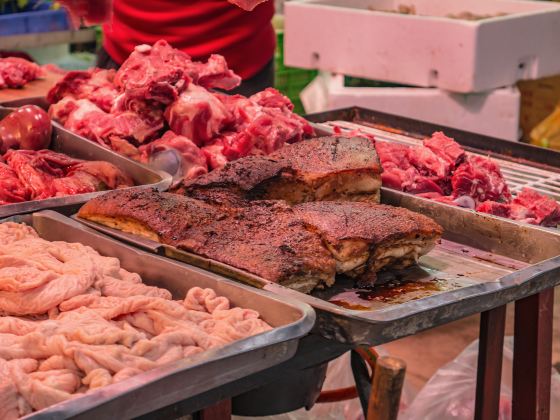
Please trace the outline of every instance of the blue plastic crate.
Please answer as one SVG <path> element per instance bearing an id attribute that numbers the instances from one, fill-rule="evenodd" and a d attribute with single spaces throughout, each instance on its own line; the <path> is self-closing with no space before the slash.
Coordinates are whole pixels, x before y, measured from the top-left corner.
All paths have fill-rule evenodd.
<path id="1" fill-rule="evenodd" d="M 0 15 L 0 36 L 12 35 L 30 33 L 61 31 L 68 30 L 70 26 L 67 14 L 64 10 L 42 10 L 39 11 L 16 13 Z"/>

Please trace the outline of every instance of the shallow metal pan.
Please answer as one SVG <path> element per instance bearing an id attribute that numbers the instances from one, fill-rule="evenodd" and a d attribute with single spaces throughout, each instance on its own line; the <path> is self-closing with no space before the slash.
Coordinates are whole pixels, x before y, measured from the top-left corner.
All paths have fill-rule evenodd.
<path id="1" fill-rule="evenodd" d="M 119 258 L 123 268 L 140 274 L 146 283 L 168 289 L 177 297 L 183 297 L 188 289 L 194 286 L 213 288 L 219 295 L 227 297 L 235 305 L 258 310 L 264 320 L 276 328 L 268 332 L 234 342 L 221 348 L 204 352 L 191 358 L 169 364 L 91 393 L 50 407 L 26 417 L 32 419 L 60 419 L 73 418 L 88 419 L 111 418 L 131 418 L 182 401 L 194 410 L 229 396 L 221 388 L 227 385 L 231 392 L 232 383 L 257 372 L 263 371 L 289 359 L 296 353 L 299 339 L 310 331 L 315 319 L 315 314 L 309 306 L 292 299 L 286 299 L 230 281 L 208 272 L 147 253 L 114 240 L 52 211 L 45 211 L 29 215 L 14 216 L 3 220 L 27 223 L 35 228 L 43 239 L 76 242 L 91 246 L 102 254 Z M 198 402 L 197 395 L 205 394 L 204 401 Z M 213 402 L 208 395 L 208 391 L 215 391 Z"/>
<path id="2" fill-rule="evenodd" d="M 113 164 L 133 178 L 135 186 L 129 188 L 155 188 L 162 191 L 166 190 L 171 183 L 171 176 L 163 171 L 158 171 L 120 155 L 91 141 L 74 134 L 53 122 L 53 133 L 50 149 L 54 151 L 64 153 L 70 156 L 90 161 L 95 160 L 105 161 Z M 0 217 L 6 217 L 17 214 L 23 214 L 45 209 L 56 209 L 65 214 L 72 214 L 78 206 L 103 193 L 104 192 L 92 192 L 94 193 L 72 195 L 41 200 L 35 200 L 19 203 L 0 206 Z M 9 114 L 13 109 L 0 107 L 0 119 Z"/>
<path id="3" fill-rule="evenodd" d="M 318 317 L 314 331 L 326 338 L 347 344 L 379 344 L 496 307 L 560 284 L 560 233 L 554 230 L 519 224 L 512 221 L 451 206 L 441 206 L 436 202 L 390 190 L 382 189 L 382 202 L 404 207 L 432 217 L 444 227 L 444 240 L 430 253 L 422 258 L 419 267 L 380 274 L 380 281 L 395 282 L 394 289 L 385 284 L 370 291 L 360 291 L 353 288 L 353 281 L 340 277 L 333 287 L 307 295 L 287 288 L 230 266 L 164 245 L 80 219 L 84 223 L 112 236 L 152 252 L 182 261 L 248 284 L 308 303 L 316 309 Z"/>

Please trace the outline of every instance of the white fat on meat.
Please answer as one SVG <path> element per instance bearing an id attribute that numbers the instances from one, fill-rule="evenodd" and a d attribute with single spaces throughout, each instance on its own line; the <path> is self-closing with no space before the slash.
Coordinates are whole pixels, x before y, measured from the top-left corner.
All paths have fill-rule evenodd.
<path id="1" fill-rule="evenodd" d="M 125 380 L 142 372 L 269 330 L 270 326 L 261 319 L 256 311 L 231 306 L 227 298 L 219 296 L 212 290 L 195 287 L 189 290 L 183 300 L 173 300 L 169 291 L 144 284 L 140 276 L 122 268 L 118 259 L 102 256 L 90 247 L 75 243 L 44 241 L 27 225 L 8 222 L 0 225 L 0 312 L 0 401 L 0 419 L 15 419 L 58 403 L 93 391 L 106 385 Z"/>

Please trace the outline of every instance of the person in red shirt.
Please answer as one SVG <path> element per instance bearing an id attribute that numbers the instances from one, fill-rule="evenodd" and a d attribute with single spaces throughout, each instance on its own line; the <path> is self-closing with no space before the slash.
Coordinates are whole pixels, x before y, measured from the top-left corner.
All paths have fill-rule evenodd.
<path id="1" fill-rule="evenodd" d="M 98 66 L 104 68 L 118 68 L 138 44 L 152 44 L 161 39 L 168 41 L 173 47 L 183 50 L 195 60 L 205 60 L 213 53 L 220 54 L 225 57 L 230 68 L 242 77 L 244 83 L 232 93 L 240 93 L 248 96 L 273 85 L 274 77 L 274 69 L 273 60 L 276 42 L 275 32 L 271 22 L 274 12 L 274 4 L 272 0 L 260 4 L 251 11 L 246 11 L 224 0 L 192 0 L 188 1 L 170 0 L 113 0 L 113 14 L 111 19 L 103 25 L 104 37 L 103 45 L 98 54 Z"/>

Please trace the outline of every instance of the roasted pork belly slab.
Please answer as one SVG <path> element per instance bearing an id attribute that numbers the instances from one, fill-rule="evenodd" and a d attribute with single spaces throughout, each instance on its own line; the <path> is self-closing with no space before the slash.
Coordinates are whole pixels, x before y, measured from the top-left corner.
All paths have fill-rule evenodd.
<path id="1" fill-rule="evenodd" d="M 291 204 L 314 201 L 364 201 L 379 202 L 379 192 L 381 185 L 381 169 L 375 148 L 371 140 L 363 138 L 324 137 L 304 141 L 284 147 L 268 156 L 255 156 L 243 158 L 226 164 L 223 168 L 184 183 L 175 191 L 186 195 L 204 199 L 207 191 L 218 189 L 228 190 L 244 199 L 259 199 L 284 200 Z"/>
<path id="2" fill-rule="evenodd" d="M 175 245 L 188 236 L 189 228 L 197 224 L 207 224 L 225 217 L 224 209 L 208 205 L 200 201 L 169 193 L 161 193 L 151 190 L 141 191 L 121 191 L 117 194 L 110 192 L 86 203 L 79 211 L 79 217 L 166 244 Z"/>
<path id="3" fill-rule="evenodd" d="M 84 205 L 79 213 L 80 217 L 128 232 L 144 236 L 198 255 L 224 263 L 303 292 L 308 292 L 321 285 L 330 285 L 334 282 L 335 270 L 335 261 L 323 244 L 321 238 L 296 216 L 291 208 L 282 202 L 261 201 L 248 203 L 246 207 L 212 206 L 198 200 L 173 194 L 144 191 L 135 193 L 127 192 L 120 194 L 109 193 Z"/>
<path id="4" fill-rule="evenodd" d="M 377 272 L 385 268 L 405 268 L 416 263 L 419 257 L 429 252 L 440 238 L 442 233 L 442 228 L 430 218 L 403 208 L 377 204 L 352 202 L 314 202 L 294 206 L 295 213 L 306 223 L 316 229 L 336 261 L 337 272 L 359 278 L 362 284 L 371 284 L 375 282 Z"/>

